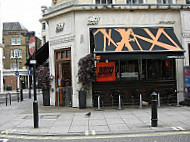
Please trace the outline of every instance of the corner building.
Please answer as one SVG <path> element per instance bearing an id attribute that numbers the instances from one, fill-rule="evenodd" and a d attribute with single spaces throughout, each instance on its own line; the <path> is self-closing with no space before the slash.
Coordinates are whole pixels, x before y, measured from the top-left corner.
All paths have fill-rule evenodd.
<path id="1" fill-rule="evenodd" d="M 161 103 L 166 103 L 169 94 L 171 90 L 182 90 L 179 93 L 179 101 L 184 101 L 184 95 L 182 91 L 184 90 L 183 67 L 189 65 L 190 23 L 189 1 L 181 0 L 170 0 L 166 1 L 158 0 L 108 0 L 52 0 L 52 7 L 46 10 L 43 15 L 43 19 L 48 23 L 49 31 L 49 61 L 50 71 L 53 78 L 51 92 L 51 104 L 55 106 L 59 100 L 60 105 L 67 105 L 72 104 L 72 107 L 79 107 L 79 91 L 82 85 L 78 83 L 78 60 L 90 53 L 93 53 L 95 57 L 99 56 L 100 60 L 96 61 L 97 69 L 105 64 L 114 63 L 114 74 L 111 74 L 113 80 L 107 80 L 97 75 L 97 81 L 92 83 L 91 88 L 87 95 L 87 107 L 95 106 L 93 99 L 93 91 L 100 90 L 104 96 L 104 106 L 108 106 L 112 104 L 111 95 L 113 89 L 120 89 L 124 94 L 124 104 L 132 104 L 135 99 L 138 101 L 139 96 L 135 96 L 135 94 L 142 94 L 142 99 L 149 102 L 151 90 L 156 90 L 160 93 L 161 99 Z M 66 79 L 71 89 L 68 94 L 64 97 L 64 90 Z"/>

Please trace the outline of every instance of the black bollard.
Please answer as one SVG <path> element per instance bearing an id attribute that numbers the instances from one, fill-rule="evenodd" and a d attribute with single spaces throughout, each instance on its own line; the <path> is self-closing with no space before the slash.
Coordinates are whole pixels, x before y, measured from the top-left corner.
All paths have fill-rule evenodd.
<path id="1" fill-rule="evenodd" d="M 21 101 L 23 101 L 23 89 L 21 87 L 20 91 L 21 95 L 20 99 L 21 97 Z"/>
<path id="2" fill-rule="evenodd" d="M 153 127 L 157 127 L 157 120 L 158 122 L 157 115 L 157 95 L 154 91 L 151 95 L 152 109 L 152 113 L 151 117 L 152 115 L 151 120 L 151 126 Z"/>
<path id="3" fill-rule="evenodd" d="M 39 122 L 38 109 L 38 104 L 37 100 L 34 100 L 33 105 L 33 111 L 34 117 L 33 115 L 34 119 L 34 128 L 38 128 L 39 126 Z"/>
<path id="4" fill-rule="evenodd" d="M 6 107 L 7 105 L 7 99 L 8 101 L 7 93 L 6 95 Z"/>
<path id="5" fill-rule="evenodd" d="M 9 93 L 10 104 L 11 106 L 11 93 Z"/>

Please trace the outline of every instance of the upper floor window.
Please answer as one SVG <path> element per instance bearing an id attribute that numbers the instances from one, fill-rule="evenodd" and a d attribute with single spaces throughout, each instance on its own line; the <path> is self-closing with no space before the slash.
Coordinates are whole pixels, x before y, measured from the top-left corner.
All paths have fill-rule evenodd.
<path id="1" fill-rule="evenodd" d="M 190 4 L 190 0 L 186 0 L 186 4 Z"/>
<path id="2" fill-rule="evenodd" d="M 43 44 L 47 43 L 46 42 L 46 36 L 43 36 L 42 41 L 43 39 Z"/>
<path id="3" fill-rule="evenodd" d="M 42 23 L 42 30 L 45 30 L 46 28 L 46 23 Z"/>
<path id="4" fill-rule="evenodd" d="M 11 52 L 11 54 L 10 58 L 22 58 L 22 49 L 12 49 Z"/>
<path id="5" fill-rule="evenodd" d="M 14 49 L 14 57 L 19 57 L 19 54 L 18 49 Z"/>
<path id="6" fill-rule="evenodd" d="M 160 4 L 173 4 L 173 0 L 157 0 L 157 3 Z"/>
<path id="7" fill-rule="evenodd" d="M 129 4 L 143 4 L 143 0 L 126 0 L 126 3 Z"/>
<path id="8" fill-rule="evenodd" d="M 17 37 L 17 45 L 21 45 L 21 41 L 20 37 Z"/>
<path id="9" fill-rule="evenodd" d="M 96 0 L 96 4 L 112 4 L 113 2 L 113 0 Z"/>
<path id="10" fill-rule="evenodd" d="M 19 52 L 19 57 L 22 58 L 22 49 L 20 49 Z"/>
<path id="11" fill-rule="evenodd" d="M 16 37 L 12 37 L 11 40 L 11 45 L 21 45 L 21 41 L 20 37 L 14 38 Z"/>
<path id="12" fill-rule="evenodd" d="M 11 44 L 14 45 L 16 44 L 16 41 L 14 37 L 12 37 L 11 40 Z"/>

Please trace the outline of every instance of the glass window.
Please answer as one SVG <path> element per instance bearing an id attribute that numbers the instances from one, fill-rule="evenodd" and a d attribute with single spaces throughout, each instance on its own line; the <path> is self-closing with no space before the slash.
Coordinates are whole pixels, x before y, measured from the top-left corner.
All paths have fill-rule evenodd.
<path id="1" fill-rule="evenodd" d="M 20 49 L 19 52 L 19 57 L 23 58 L 22 57 L 22 49 Z"/>
<path id="2" fill-rule="evenodd" d="M 120 76 L 122 79 L 133 80 L 137 80 L 138 78 L 139 71 L 138 70 L 138 61 L 136 60 L 128 60 L 126 61 L 120 61 Z"/>
<path id="3" fill-rule="evenodd" d="M 42 23 L 42 30 L 45 30 L 46 28 L 46 23 Z"/>
<path id="4" fill-rule="evenodd" d="M 107 0 L 108 4 L 112 4 L 112 0 Z"/>
<path id="5" fill-rule="evenodd" d="M 72 51 L 68 50 L 66 52 L 66 58 L 70 58 L 71 56 L 71 52 Z"/>
<path id="6" fill-rule="evenodd" d="M 113 0 L 96 0 L 96 2 L 95 0 L 96 4 L 112 4 L 113 2 Z"/>
<path id="7" fill-rule="evenodd" d="M 14 45 L 16 44 L 15 38 L 13 36 L 11 39 L 11 44 Z"/>
<path id="8" fill-rule="evenodd" d="M 47 43 L 46 42 L 46 36 L 43 36 L 43 44 Z"/>
<path id="9" fill-rule="evenodd" d="M 186 0 L 186 4 L 190 4 L 190 0 Z"/>
<path id="10" fill-rule="evenodd" d="M 100 4 L 100 0 L 96 0 L 96 4 Z"/>
<path id="11" fill-rule="evenodd" d="M 19 53 L 18 55 L 18 49 L 14 49 L 14 57 L 18 57 Z"/>
<path id="12" fill-rule="evenodd" d="M 15 57 L 14 56 L 14 50 L 11 50 L 11 58 Z"/>
<path id="13" fill-rule="evenodd" d="M 66 58 L 65 53 L 65 51 L 62 51 L 61 54 L 61 58 Z"/>
<path id="14" fill-rule="evenodd" d="M 173 4 L 173 0 L 157 0 L 157 3 L 160 4 Z"/>
<path id="15" fill-rule="evenodd" d="M 21 45 L 21 41 L 20 37 L 17 37 L 17 45 Z"/>
<path id="16" fill-rule="evenodd" d="M 19 62 L 15 62 L 15 68 L 19 68 Z"/>
<path id="17" fill-rule="evenodd" d="M 14 67 L 13 63 L 11 63 L 10 66 L 11 69 L 15 68 Z"/>
<path id="18" fill-rule="evenodd" d="M 162 78 L 161 75 L 161 69 L 160 71 L 161 67 L 161 61 L 159 60 L 147 60 L 147 72 L 148 76 L 146 77 L 150 80 L 162 79 L 160 78 Z"/>
<path id="19" fill-rule="evenodd" d="M 143 4 L 144 3 L 143 0 L 126 0 L 126 3 L 129 4 Z"/>
<path id="20" fill-rule="evenodd" d="M 175 59 L 158 60 L 148 59 L 139 60 L 141 59 L 137 60 L 128 60 L 114 61 L 116 66 L 116 75 L 117 79 L 132 80 L 175 80 Z"/>

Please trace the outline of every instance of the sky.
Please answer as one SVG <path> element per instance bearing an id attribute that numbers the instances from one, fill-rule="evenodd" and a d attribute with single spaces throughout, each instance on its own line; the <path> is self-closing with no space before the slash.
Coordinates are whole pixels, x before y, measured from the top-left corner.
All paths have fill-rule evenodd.
<path id="1" fill-rule="evenodd" d="M 1 18 L 2 22 L 19 22 L 29 31 L 35 31 L 37 37 L 41 38 L 40 33 L 41 35 L 41 24 L 39 21 L 42 17 L 41 6 L 45 6 L 50 7 L 51 5 L 51 1 L 53 0 L 0 0 L 1 2 Z"/>

